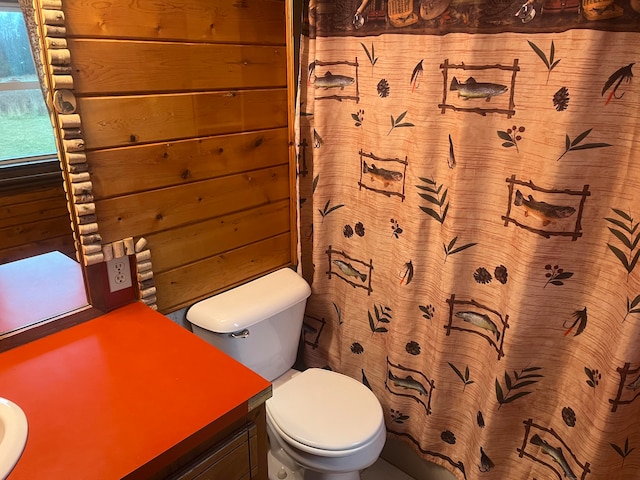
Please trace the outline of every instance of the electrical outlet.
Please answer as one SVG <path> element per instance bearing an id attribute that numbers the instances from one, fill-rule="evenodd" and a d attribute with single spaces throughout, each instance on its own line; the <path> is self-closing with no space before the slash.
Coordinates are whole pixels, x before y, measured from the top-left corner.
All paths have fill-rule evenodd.
<path id="1" fill-rule="evenodd" d="M 128 255 L 118 258 L 107 261 L 107 269 L 110 292 L 114 292 L 128 288 L 132 286 L 132 281 Z"/>

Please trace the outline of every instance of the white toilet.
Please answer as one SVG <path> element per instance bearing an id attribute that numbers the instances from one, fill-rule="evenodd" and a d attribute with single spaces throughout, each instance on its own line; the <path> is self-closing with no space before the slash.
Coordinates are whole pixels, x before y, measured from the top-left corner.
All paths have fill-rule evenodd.
<path id="1" fill-rule="evenodd" d="M 195 304 L 187 311 L 187 320 L 192 324 L 193 332 L 273 383 L 273 396 L 266 403 L 267 426 L 270 443 L 269 460 L 269 480 L 360 480 L 359 471 L 374 463 L 382 450 L 386 437 L 382 408 L 374 394 L 360 382 L 344 375 L 323 369 L 311 368 L 299 373 L 291 368 L 295 362 L 306 302 L 311 292 L 308 284 L 293 269 L 285 268 Z"/>

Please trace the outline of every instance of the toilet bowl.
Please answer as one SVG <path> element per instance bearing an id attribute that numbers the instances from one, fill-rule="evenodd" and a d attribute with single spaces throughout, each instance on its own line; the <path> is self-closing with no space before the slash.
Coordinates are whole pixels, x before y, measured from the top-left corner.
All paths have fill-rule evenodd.
<path id="1" fill-rule="evenodd" d="M 266 401 L 267 425 L 272 455 L 276 458 L 271 460 L 270 480 L 279 479 L 277 473 L 287 469 L 295 470 L 287 456 L 298 466 L 299 478 L 306 480 L 359 480 L 359 471 L 374 463 L 384 446 L 386 434 L 381 406 L 377 399 L 369 389 L 359 382 L 347 376 L 326 370 L 311 368 L 278 384 L 274 382 L 273 397 Z"/>
<path id="2" fill-rule="evenodd" d="M 291 269 L 285 268 L 194 304 L 186 313 L 194 333 L 273 383 L 273 395 L 266 403 L 267 431 L 270 444 L 268 455 L 269 480 L 359 480 L 359 471 L 373 464 L 382 450 L 386 437 L 382 408 L 372 391 L 355 379 L 333 371 L 313 368 L 300 372 L 291 369 L 295 361 L 301 335 L 305 305 L 311 291 L 304 279 Z"/>

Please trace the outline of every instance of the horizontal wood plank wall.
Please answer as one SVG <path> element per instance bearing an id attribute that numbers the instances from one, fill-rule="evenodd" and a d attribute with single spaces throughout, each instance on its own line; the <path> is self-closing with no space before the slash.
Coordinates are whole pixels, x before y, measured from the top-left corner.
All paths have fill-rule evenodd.
<path id="1" fill-rule="evenodd" d="M 158 0 L 91 2 L 84 0 L 64 0 L 63 5 L 77 107 L 80 114 L 100 233 L 105 244 L 127 237 L 145 237 L 151 250 L 158 309 L 165 314 L 295 261 L 292 245 L 295 234 L 294 200 L 291 190 L 295 174 L 290 165 L 290 120 L 287 63 L 285 0 Z"/>
<path id="2" fill-rule="evenodd" d="M 77 37 L 125 39 L 162 40 L 175 41 L 270 45 L 277 45 L 281 46 L 285 44 L 285 5 L 283 0 L 183 0 L 179 1 L 141 0 L 134 2 L 115 1 L 109 2 L 93 2 L 85 0 L 64 1 L 65 23 L 68 36 Z"/>
<path id="3" fill-rule="evenodd" d="M 82 112 L 82 119 L 87 149 L 121 146 L 150 142 L 167 141 L 218 134 L 237 133 L 259 129 L 278 128 L 286 125 L 286 89 L 277 90 L 245 91 L 227 91 L 208 93 L 140 95 L 136 96 L 107 96 L 78 98 L 78 107 Z"/>
<path id="4" fill-rule="evenodd" d="M 3 192 L 0 196 L 0 263 L 5 263 L 56 250 L 66 254 L 71 258 L 75 258 L 75 250 L 69 216 L 61 178 L 57 186 L 47 186 Z"/>
<path id="5" fill-rule="evenodd" d="M 116 93 L 140 92 L 195 91 L 236 88 L 265 88 L 286 85 L 286 51 L 285 47 L 244 45 L 218 45 L 190 43 L 126 41 L 112 41 L 69 39 L 68 45 L 73 54 L 74 69 L 83 73 L 74 84 L 75 93 L 111 92 Z M 142 58 L 144 68 L 139 68 Z"/>

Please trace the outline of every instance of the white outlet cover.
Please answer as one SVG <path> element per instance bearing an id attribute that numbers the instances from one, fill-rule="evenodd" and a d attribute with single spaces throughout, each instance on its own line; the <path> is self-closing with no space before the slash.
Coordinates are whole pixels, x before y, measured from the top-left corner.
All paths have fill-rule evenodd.
<path id="1" fill-rule="evenodd" d="M 109 288 L 111 293 L 131 287 L 132 285 L 131 271 L 128 256 L 118 258 L 106 261 L 107 267 L 107 272 L 109 284 Z"/>

